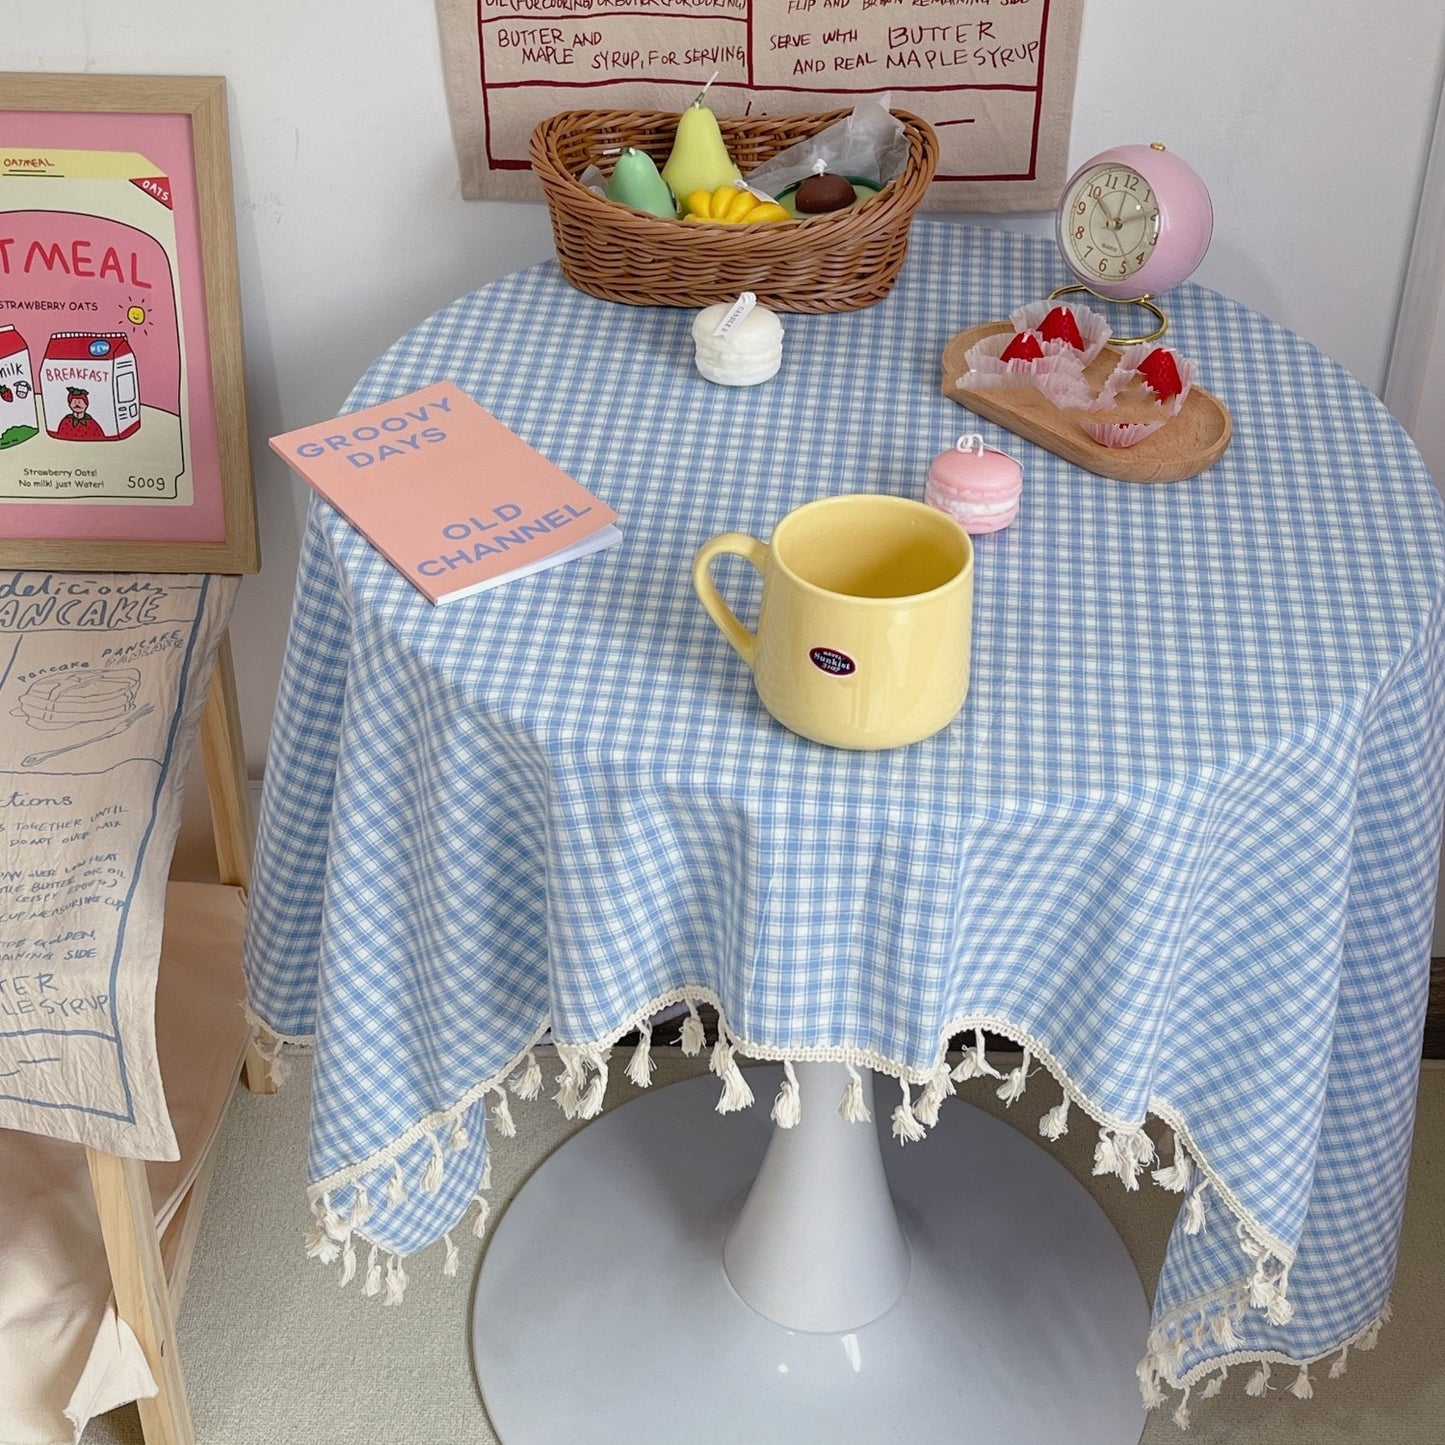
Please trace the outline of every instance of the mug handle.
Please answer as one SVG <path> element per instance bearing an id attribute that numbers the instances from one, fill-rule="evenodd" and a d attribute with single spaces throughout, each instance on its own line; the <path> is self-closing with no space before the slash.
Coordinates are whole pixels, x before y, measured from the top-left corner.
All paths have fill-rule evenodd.
<path id="1" fill-rule="evenodd" d="M 757 645 L 757 635 L 745 628 L 717 590 L 711 578 L 710 565 L 715 557 L 724 554 L 741 556 L 763 574 L 769 551 L 769 546 L 750 535 L 738 532 L 727 532 L 714 537 L 701 547 L 694 558 L 692 576 L 694 588 L 701 603 L 719 629 L 749 667 L 753 666 Z"/>

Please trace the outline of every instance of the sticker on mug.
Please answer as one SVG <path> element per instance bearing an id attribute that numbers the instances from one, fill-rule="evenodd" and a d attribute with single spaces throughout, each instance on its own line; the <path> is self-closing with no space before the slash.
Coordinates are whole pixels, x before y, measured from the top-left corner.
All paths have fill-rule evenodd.
<path id="1" fill-rule="evenodd" d="M 852 658 L 835 649 L 824 647 L 814 647 L 809 650 L 810 661 L 823 672 L 835 676 L 845 676 L 853 674 L 856 670 L 856 664 Z"/>

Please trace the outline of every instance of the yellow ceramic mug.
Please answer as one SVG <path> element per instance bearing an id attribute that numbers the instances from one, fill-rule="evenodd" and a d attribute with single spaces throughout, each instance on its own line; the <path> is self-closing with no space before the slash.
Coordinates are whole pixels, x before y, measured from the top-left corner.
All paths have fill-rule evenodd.
<path id="1" fill-rule="evenodd" d="M 952 518 L 920 502 L 891 496 L 866 494 L 831 497 L 803 505 L 781 519 L 768 545 L 745 533 L 723 533 L 704 544 L 693 561 L 693 583 L 703 606 L 753 672 L 761 702 L 778 721 L 805 738 L 847 749 L 883 749 L 915 742 L 943 729 L 960 711 L 968 687 L 971 637 L 973 556 L 971 539 Z M 742 556 L 762 572 L 764 583 L 757 632 L 748 632 L 718 592 L 710 576 L 711 560 L 724 553 Z"/>

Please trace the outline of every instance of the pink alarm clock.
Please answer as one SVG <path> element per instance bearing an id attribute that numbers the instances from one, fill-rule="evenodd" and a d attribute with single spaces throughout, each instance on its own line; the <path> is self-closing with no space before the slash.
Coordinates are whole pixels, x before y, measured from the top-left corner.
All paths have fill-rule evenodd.
<path id="1" fill-rule="evenodd" d="M 1212 237 L 1212 202 L 1203 181 L 1192 168 L 1157 142 L 1147 145 L 1124 145 L 1105 150 L 1085 162 L 1066 183 L 1056 213 L 1056 236 L 1065 263 L 1087 289 L 1104 298 L 1119 301 L 1141 300 L 1161 294 L 1185 280 L 1201 263 Z"/>
<path id="2" fill-rule="evenodd" d="M 992 533 L 1008 526 L 1018 514 L 1022 485 L 1022 468 L 1017 460 L 998 449 L 986 446 L 981 435 L 971 434 L 960 437 L 955 446 L 936 457 L 929 469 L 924 498 L 928 504 L 951 516 L 970 534 Z"/>

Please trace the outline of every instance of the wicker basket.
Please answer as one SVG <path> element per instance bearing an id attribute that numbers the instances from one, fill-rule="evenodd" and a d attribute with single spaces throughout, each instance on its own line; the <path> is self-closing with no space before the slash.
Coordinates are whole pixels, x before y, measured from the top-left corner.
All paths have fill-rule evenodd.
<path id="1" fill-rule="evenodd" d="M 848 208 L 787 224 L 721 226 L 657 218 L 598 196 L 577 179 L 590 163 L 608 170 L 618 147 L 633 146 L 648 152 L 661 167 L 670 151 L 678 117 L 675 112 L 579 110 L 556 114 L 538 124 L 530 139 L 530 159 L 547 199 L 560 269 L 571 284 L 596 297 L 629 304 L 695 307 L 733 299 L 744 289 L 755 293 L 760 303 L 785 312 L 849 311 L 875 304 L 892 288 L 906 252 L 909 225 L 937 166 L 937 136 L 926 122 L 906 112 L 893 112 L 905 127 L 910 153 L 903 172 L 876 196 Z M 730 156 L 745 175 L 771 157 L 849 114 L 842 112 L 719 120 Z"/>

